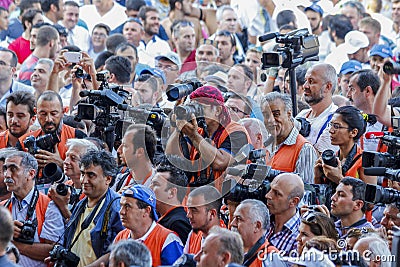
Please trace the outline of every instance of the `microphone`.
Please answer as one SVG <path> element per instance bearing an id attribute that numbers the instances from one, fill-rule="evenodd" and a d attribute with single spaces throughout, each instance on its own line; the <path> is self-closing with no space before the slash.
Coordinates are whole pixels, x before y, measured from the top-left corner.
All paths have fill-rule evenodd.
<path id="1" fill-rule="evenodd" d="M 278 36 L 279 36 L 279 34 L 275 32 L 274 33 L 270 33 L 263 35 L 258 38 L 260 42 L 264 42 L 274 38 Z"/>
<path id="2" fill-rule="evenodd" d="M 383 132 L 368 132 L 366 133 L 365 134 L 365 138 L 368 139 L 374 139 L 381 138 L 385 136 L 385 133 Z"/>

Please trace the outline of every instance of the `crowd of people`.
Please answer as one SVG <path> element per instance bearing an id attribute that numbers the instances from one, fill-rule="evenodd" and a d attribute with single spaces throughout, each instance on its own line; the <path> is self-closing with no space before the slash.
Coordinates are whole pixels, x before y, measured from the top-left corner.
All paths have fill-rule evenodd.
<path id="1" fill-rule="evenodd" d="M 337 1 L 251 0 L 168 0 L 5 0 L 0 2 L 0 169 L 0 266 L 163 266 L 293 266 L 390 266 L 400 254 L 393 250 L 400 245 L 395 233 L 400 225 L 399 147 L 400 128 L 399 88 L 400 0 Z M 291 36 L 316 37 L 318 49 L 311 54 L 300 38 L 284 43 L 274 38 L 261 43 L 258 37 L 275 32 L 278 37 Z M 288 63 L 304 54 L 292 53 L 298 44 L 306 50 L 304 64 Z M 308 60 L 307 56 L 318 56 L 318 61 Z"/>

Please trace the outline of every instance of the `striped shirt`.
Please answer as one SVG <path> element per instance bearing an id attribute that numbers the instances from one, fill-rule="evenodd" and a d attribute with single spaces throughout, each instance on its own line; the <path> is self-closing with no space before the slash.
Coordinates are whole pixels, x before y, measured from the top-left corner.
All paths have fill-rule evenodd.
<path id="1" fill-rule="evenodd" d="M 290 255 L 291 251 L 297 251 L 297 243 L 296 238 L 299 233 L 299 226 L 301 221 L 299 211 L 296 211 L 295 215 L 288 220 L 283 226 L 282 230 L 280 232 L 274 233 L 275 226 L 275 222 L 271 220 L 271 225 L 269 230 L 266 236 L 271 244 L 281 251 L 285 251 L 286 255 Z"/>

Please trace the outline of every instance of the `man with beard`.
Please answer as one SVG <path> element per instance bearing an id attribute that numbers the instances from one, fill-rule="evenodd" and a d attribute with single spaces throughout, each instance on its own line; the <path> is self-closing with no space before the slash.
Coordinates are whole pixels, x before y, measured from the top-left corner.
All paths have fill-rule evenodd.
<path id="1" fill-rule="evenodd" d="M 39 149 L 35 155 L 35 156 L 38 161 L 39 167 L 42 168 L 48 163 L 54 162 L 55 163 L 62 168 L 63 164 L 63 160 L 65 160 L 67 148 L 66 145 L 67 139 L 74 138 L 83 138 L 87 136 L 81 131 L 64 124 L 62 122 L 64 111 L 61 97 L 57 93 L 50 91 L 46 91 L 40 95 L 37 101 L 37 106 L 35 109 L 38 119 L 41 128 L 31 133 L 27 133 L 19 138 L 20 146 L 25 150 L 24 141 L 28 136 L 32 135 L 36 138 L 48 134 L 52 134 L 52 139 L 57 137 L 60 141 L 54 147 L 53 152 L 47 151 L 43 149 Z"/>
<path id="2" fill-rule="evenodd" d="M 157 36 L 160 26 L 159 17 L 159 13 L 157 9 L 153 7 L 147 6 L 142 6 L 139 11 L 138 16 L 141 20 L 143 24 L 144 34 L 140 43 L 138 47 L 139 62 L 154 67 L 154 58 L 159 54 L 167 52 L 171 50 L 169 44 L 165 41 L 161 39 Z"/>
<path id="3" fill-rule="evenodd" d="M 60 39 L 59 35 L 57 31 L 54 27 L 50 26 L 42 26 L 39 30 L 37 35 L 36 44 L 35 48 L 30 56 L 23 62 L 18 78 L 19 81 L 30 86 L 31 84 L 30 78 L 39 59 L 42 58 L 49 58 L 54 60 L 58 52 L 61 48 L 60 43 Z"/>
<path id="4" fill-rule="evenodd" d="M 30 127 L 34 122 L 36 118 L 36 115 L 34 111 L 35 102 L 35 98 L 33 94 L 25 91 L 17 91 L 8 96 L 7 101 L 6 110 L 6 114 L 8 129 L 0 134 L 0 148 L 11 147 L 15 147 L 18 142 L 18 138 L 27 133 Z"/>
<path id="5" fill-rule="evenodd" d="M 312 30 L 312 34 L 314 34 L 320 36 L 322 32 L 322 26 L 321 28 L 323 16 L 323 11 L 321 7 L 317 4 L 313 4 L 310 6 L 305 8 L 304 11 L 307 17 L 310 24 Z"/>
<path id="6" fill-rule="evenodd" d="M 336 146 L 331 145 L 328 123 L 329 123 L 337 106 L 332 101 L 332 96 L 337 87 L 337 77 L 335 69 L 331 64 L 322 63 L 313 66 L 308 70 L 305 77 L 304 92 L 304 99 L 312 108 L 301 111 L 297 116 L 297 118 L 305 118 L 311 123 L 311 132 L 306 138 L 314 147 L 320 154 L 327 149 L 338 150 Z"/>

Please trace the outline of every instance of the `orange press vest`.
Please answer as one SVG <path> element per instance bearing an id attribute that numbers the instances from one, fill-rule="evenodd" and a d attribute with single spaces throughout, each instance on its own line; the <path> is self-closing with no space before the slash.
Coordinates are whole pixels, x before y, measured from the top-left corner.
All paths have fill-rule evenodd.
<path id="1" fill-rule="evenodd" d="M 257 253 L 259 256 L 248 266 L 251 267 L 263 267 L 263 263 L 262 259 L 265 257 L 268 257 L 269 254 L 273 252 L 279 252 L 279 250 L 275 247 L 271 245 L 270 244 L 267 239 L 266 239 L 265 243 L 258 249 Z M 265 248 L 267 249 L 265 252 Z"/>

